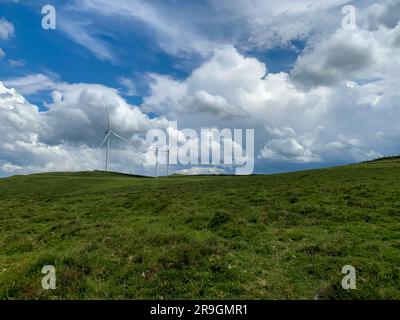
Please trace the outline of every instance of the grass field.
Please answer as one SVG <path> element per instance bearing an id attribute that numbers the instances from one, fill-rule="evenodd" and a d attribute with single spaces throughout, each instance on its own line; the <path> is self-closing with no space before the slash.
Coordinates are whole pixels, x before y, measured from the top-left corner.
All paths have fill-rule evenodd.
<path id="1" fill-rule="evenodd" d="M 400 159 L 390 159 L 373 162 L 327 169 L 275 175 L 255 176 L 214 176 L 174 177 L 154 179 L 99 172 L 87 173 L 60 173 L 17 176 L 0 180 L 0 299 L 333 299 L 400 298 Z M 41 268 L 48 264 L 56 266 L 57 290 L 43 290 L 41 284 Z M 342 270 L 343 265 L 353 265 L 357 271 L 357 289 L 347 291 L 341 288 Z"/>

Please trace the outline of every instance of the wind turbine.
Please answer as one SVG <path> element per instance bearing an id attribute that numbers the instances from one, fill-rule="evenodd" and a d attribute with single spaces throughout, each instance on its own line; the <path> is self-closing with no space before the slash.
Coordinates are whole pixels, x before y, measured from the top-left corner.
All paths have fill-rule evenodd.
<path id="1" fill-rule="evenodd" d="M 169 172 L 170 158 L 170 152 L 171 148 L 169 146 L 169 148 L 165 150 L 160 150 L 167 153 L 167 177 L 169 176 Z"/>
<path id="2" fill-rule="evenodd" d="M 170 148 L 166 151 L 167 153 L 167 178 L 169 175 L 169 169 L 170 155 Z"/>
<path id="3" fill-rule="evenodd" d="M 114 136 L 126 142 L 128 142 L 127 140 L 119 135 L 112 131 L 109 116 L 108 107 L 106 107 L 106 115 L 107 125 L 107 129 L 105 132 L 106 135 L 99 147 L 101 148 L 106 142 L 106 152 L 105 167 L 105 171 L 108 171 L 108 162 L 110 150 L 110 142 L 111 136 Z"/>
<path id="4" fill-rule="evenodd" d="M 169 174 L 170 156 L 169 157 L 171 148 L 169 148 L 161 151 L 159 147 L 155 147 L 155 148 L 151 150 L 155 150 L 156 159 L 155 168 L 155 178 L 158 178 L 158 158 L 159 152 L 166 152 L 167 154 L 167 177 Z"/>
<path id="5" fill-rule="evenodd" d="M 157 146 L 155 149 L 156 158 L 155 169 L 155 178 L 158 178 L 158 159 L 159 149 Z"/>

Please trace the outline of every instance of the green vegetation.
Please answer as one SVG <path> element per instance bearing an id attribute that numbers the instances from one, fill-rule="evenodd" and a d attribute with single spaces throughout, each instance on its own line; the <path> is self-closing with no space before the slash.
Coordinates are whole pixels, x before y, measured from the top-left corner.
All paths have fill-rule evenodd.
<path id="1" fill-rule="evenodd" d="M 17 176 L 0 180 L 0 299 L 253 299 L 335 299 L 400 298 L 400 160 L 395 158 L 349 166 L 277 175 L 235 177 L 231 176 L 216 176 L 174 177 L 153 179 L 99 172 L 87 173 L 66 173 Z M 57 289 L 45 291 L 41 288 L 42 268 L 46 264 L 54 265 L 57 272 Z M 341 288 L 342 267 L 349 264 L 357 268 L 357 289 L 346 291 Z"/>

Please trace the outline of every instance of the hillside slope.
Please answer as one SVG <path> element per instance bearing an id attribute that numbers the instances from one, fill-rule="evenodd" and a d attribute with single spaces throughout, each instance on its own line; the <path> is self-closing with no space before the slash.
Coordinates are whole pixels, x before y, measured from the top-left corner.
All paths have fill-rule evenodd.
<path id="1" fill-rule="evenodd" d="M 30 298 L 37 299 L 221 299 L 297 299 L 400 298 L 400 163 L 398 159 L 319 170 L 276 175 L 239 177 L 210 176 L 161 178 L 157 180 L 104 173 L 67 173 L 18 176 L 0 180 L 0 299 Z M 41 288 L 42 268 L 46 264 L 54 265 L 57 273 L 57 289 L 46 291 Z M 353 265 L 357 271 L 357 290 L 345 291 L 341 287 L 343 265 Z"/>

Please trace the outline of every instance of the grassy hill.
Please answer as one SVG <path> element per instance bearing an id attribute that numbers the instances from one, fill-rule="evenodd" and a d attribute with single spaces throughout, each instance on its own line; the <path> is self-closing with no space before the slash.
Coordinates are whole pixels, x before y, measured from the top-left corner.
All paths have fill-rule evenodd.
<path id="1" fill-rule="evenodd" d="M 327 169 L 275 175 L 238 177 L 230 176 L 202 176 L 153 179 L 100 172 L 45 174 L 0 179 L 0 299 L 234 299 L 297 299 L 400 298 L 400 160 L 395 158 L 380 161 Z M 46 264 L 54 265 L 57 273 L 57 289 L 46 291 L 41 288 L 42 268 Z M 353 265 L 357 270 L 357 290 L 345 291 L 341 287 L 343 265 Z"/>

